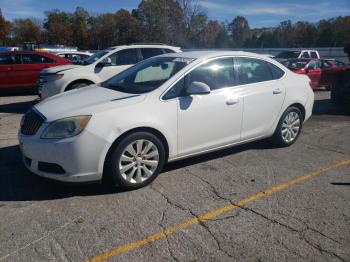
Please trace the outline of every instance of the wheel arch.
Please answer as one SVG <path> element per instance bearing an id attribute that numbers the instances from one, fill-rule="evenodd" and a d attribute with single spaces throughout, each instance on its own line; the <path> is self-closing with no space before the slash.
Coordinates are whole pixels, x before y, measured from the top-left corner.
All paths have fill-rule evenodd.
<path id="1" fill-rule="evenodd" d="M 71 90 L 71 88 L 74 84 L 79 83 L 85 83 L 91 85 L 91 84 L 95 84 L 95 82 L 91 80 L 82 78 L 80 79 L 75 80 L 68 84 L 64 90 L 64 92 Z"/>
<path id="2" fill-rule="evenodd" d="M 163 133 L 156 129 L 151 127 L 137 127 L 126 131 L 116 138 L 107 151 L 103 164 L 103 173 L 105 173 L 106 164 L 114 148 L 123 138 L 132 133 L 139 132 L 146 132 L 150 133 L 154 135 L 158 138 L 160 139 L 164 146 L 165 152 L 165 162 L 167 162 L 169 155 L 169 144 L 166 138 Z"/>
<path id="3" fill-rule="evenodd" d="M 291 107 L 295 107 L 299 109 L 301 111 L 303 119 L 302 119 L 304 122 L 305 118 L 305 113 L 306 115 L 305 107 L 300 103 L 294 103 L 292 104 L 286 108 L 286 110 Z"/>

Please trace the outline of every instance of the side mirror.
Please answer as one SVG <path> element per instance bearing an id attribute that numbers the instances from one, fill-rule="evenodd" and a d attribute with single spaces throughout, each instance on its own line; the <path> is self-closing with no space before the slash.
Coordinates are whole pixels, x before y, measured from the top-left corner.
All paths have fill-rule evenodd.
<path id="1" fill-rule="evenodd" d="M 209 94 L 211 90 L 210 91 L 210 87 L 206 84 L 202 82 L 192 82 L 187 88 L 186 90 L 187 94 L 192 95 L 200 95 Z"/>
<path id="2" fill-rule="evenodd" d="M 95 66 L 101 68 L 106 66 L 110 66 L 112 63 L 111 64 L 111 60 L 108 56 L 108 58 L 105 58 Z"/>

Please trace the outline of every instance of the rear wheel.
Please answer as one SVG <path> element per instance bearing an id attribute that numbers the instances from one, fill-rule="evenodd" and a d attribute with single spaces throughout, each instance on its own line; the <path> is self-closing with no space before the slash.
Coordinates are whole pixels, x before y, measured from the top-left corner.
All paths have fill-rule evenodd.
<path id="1" fill-rule="evenodd" d="M 301 112 L 298 108 L 293 106 L 294 107 L 289 107 L 283 114 L 281 117 L 277 127 L 274 134 L 272 138 L 273 138 L 274 143 L 278 145 L 279 146 L 285 147 L 291 145 L 296 141 L 299 136 L 302 129 L 303 119 L 302 113 Z"/>
<path id="2" fill-rule="evenodd" d="M 115 145 L 106 163 L 106 175 L 109 181 L 114 185 L 118 185 L 123 188 L 128 190 L 140 188 L 152 182 L 156 178 L 163 167 L 165 162 L 165 151 L 164 146 L 160 140 L 153 134 L 145 132 L 138 132 L 136 133 L 130 134 L 125 137 Z"/>

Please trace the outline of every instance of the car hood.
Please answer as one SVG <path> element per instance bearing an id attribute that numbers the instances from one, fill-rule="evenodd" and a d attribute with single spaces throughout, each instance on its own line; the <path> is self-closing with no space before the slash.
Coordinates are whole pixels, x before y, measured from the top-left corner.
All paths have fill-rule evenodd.
<path id="1" fill-rule="evenodd" d="M 114 108 L 121 107 L 136 103 L 143 101 L 146 95 L 142 94 L 143 95 L 125 93 L 116 91 L 102 87 L 98 85 L 91 85 L 83 88 L 66 92 L 46 99 L 35 105 L 35 108 L 45 117 L 48 122 L 67 117 L 79 115 L 90 115 Z"/>
<path id="2" fill-rule="evenodd" d="M 42 70 L 41 73 L 44 74 L 51 74 L 60 73 L 60 72 L 76 68 L 81 67 L 81 65 L 67 64 L 69 65 L 64 65 L 52 67 L 47 68 Z"/>

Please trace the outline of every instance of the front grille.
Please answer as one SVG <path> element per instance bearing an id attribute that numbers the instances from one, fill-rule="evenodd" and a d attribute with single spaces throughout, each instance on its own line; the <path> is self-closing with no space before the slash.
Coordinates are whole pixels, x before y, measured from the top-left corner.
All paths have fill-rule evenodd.
<path id="1" fill-rule="evenodd" d="M 35 135 L 41 125 L 44 121 L 43 117 L 38 114 L 35 110 L 31 109 L 31 110 L 27 112 L 24 116 L 24 118 L 21 127 L 21 133 L 24 135 Z"/>

